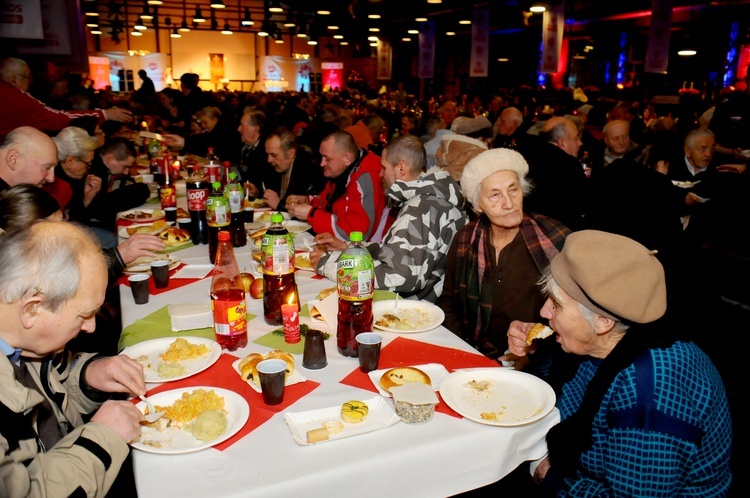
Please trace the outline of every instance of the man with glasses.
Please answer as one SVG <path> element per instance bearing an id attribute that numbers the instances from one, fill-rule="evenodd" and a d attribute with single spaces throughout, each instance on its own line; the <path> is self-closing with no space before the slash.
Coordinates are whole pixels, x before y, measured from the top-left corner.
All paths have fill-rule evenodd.
<path id="1" fill-rule="evenodd" d="M 31 96 L 28 92 L 31 81 L 31 71 L 27 63 L 20 59 L 14 58 L 0 59 L 0 107 L 3 111 L 0 115 L 0 137 L 20 126 L 30 126 L 46 132 L 56 132 L 71 124 L 72 120 L 86 121 L 79 118 L 87 118 L 100 124 L 107 120 L 126 122 L 132 121 L 132 115 L 130 111 L 115 107 L 108 109 L 100 109 L 77 111 L 61 111 L 53 109 Z"/>

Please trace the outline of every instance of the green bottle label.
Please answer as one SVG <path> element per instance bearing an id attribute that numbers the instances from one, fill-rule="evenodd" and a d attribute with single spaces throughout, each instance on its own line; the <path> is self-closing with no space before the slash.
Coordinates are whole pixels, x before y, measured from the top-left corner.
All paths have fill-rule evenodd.
<path id="1" fill-rule="evenodd" d="M 374 279 L 373 264 L 371 258 L 342 254 L 338 262 L 337 283 L 339 297 L 351 301 L 360 301 L 372 298 L 374 290 Z"/>

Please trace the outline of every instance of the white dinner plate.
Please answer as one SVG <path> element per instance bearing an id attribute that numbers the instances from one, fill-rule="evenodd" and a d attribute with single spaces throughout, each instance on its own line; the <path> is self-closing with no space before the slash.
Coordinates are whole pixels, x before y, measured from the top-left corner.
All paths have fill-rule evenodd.
<path id="1" fill-rule="evenodd" d="M 396 307 L 396 300 L 386 300 L 373 302 L 373 326 L 381 330 L 402 334 L 423 332 L 433 329 L 442 324 L 445 317 L 443 310 L 432 303 L 426 301 L 422 301 L 399 299 Z M 383 320 L 383 314 L 392 314 L 407 322 L 406 324 L 398 326 L 396 324 L 384 325 L 385 324 L 378 325 L 378 321 Z"/>
<path id="2" fill-rule="evenodd" d="M 307 438 L 307 431 L 322 428 L 323 423 L 330 420 L 340 421 L 345 426 L 339 434 L 329 434 L 329 439 L 318 442 L 330 441 L 367 433 L 388 427 L 400 421 L 400 418 L 381 396 L 377 396 L 370 399 L 361 400 L 368 406 L 368 415 L 364 421 L 357 423 L 348 423 L 343 421 L 341 417 L 341 405 L 301 412 L 286 412 L 284 417 L 295 441 L 300 445 L 310 445 L 319 443 L 308 443 Z"/>
<path id="3" fill-rule="evenodd" d="M 250 409 L 246 400 L 238 394 L 222 388 L 205 386 L 195 386 L 172 390 L 149 396 L 149 400 L 155 405 L 166 406 L 170 405 L 182 397 L 182 393 L 194 391 L 198 389 L 213 390 L 218 395 L 224 397 L 228 423 L 227 430 L 220 436 L 213 440 L 204 442 L 193 437 L 190 433 L 178 428 L 169 428 L 162 432 L 143 426 L 140 439 L 136 442 L 131 443 L 131 447 L 145 452 L 163 454 L 179 454 L 197 451 L 216 445 L 228 439 L 241 430 L 249 418 Z M 147 406 L 143 401 L 136 405 L 143 413 Z M 146 440 L 152 444 L 145 444 Z"/>
<path id="4" fill-rule="evenodd" d="M 462 416 L 479 423 L 497 426 L 515 426 L 527 424 L 543 418 L 554 408 L 556 398 L 554 391 L 547 383 L 535 376 L 522 372 L 505 368 L 480 368 L 469 370 L 461 370 L 452 373 L 442 380 L 439 391 L 446 404 Z"/>
<path id="5" fill-rule="evenodd" d="M 309 271 L 315 271 L 315 269 L 312 265 L 310 258 L 310 252 L 300 252 L 295 254 L 295 267 L 300 270 Z"/>
<path id="6" fill-rule="evenodd" d="M 134 209 L 126 211 L 119 214 L 118 218 L 136 222 L 143 222 L 154 221 L 165 217 L 164 211 L 160 209 Z M 128 216 L 134 213 L 142 213 L 144 217 L 142 217 L 135 219 L 128 218 Z"/>
<path id="7" fill-rule="evenodd" d="M 694 182 L 688 181 L 682 181 L 672 180 L 673 185 L 683 188 L 689 189 L 701 182 L 700 180 Z"/>
<path id="8" fill-rule="evenodd" d="M 160 260 L 166 260 L 170 261 L 169 270 L 176 268 L 180 264 L 181 260 L 170 254 L 161 254 L 154 258 L 146 257 L 140 257 L 135 260 L 127 267 L 122 272 L 126 274 L 139 273 L 151 273 L 150 265 L 153 261 Z"/>
<path id="9" fill-rule="evenodd" d="M 216 341 L 206 338 L 191 336 L 176 336 L 172 337 L 166 337 L 145 341 L 126 348 L 121 352 L 143 365 L 145 381 L 149 383 L 162 383 L 180 380 L 198 373 L 208 368 L 218 360 L 221 354 L 221 347 Z M 158 374 L 158 368 L 161 361 L 160 355 L 165 352 L 174 341 L 180 337 L 192 344 L 202 344 L 209 347 L 209 353 L 194 359 L 178 362 L 185 367 L 185 373 L 179 376 L 164 378 Z"/>
<path id="10" fill-rule="evenodd" d="M 260 222 L 265 223 L 267 226 L 271 224 L 271 216 L 274 214 L 279 213 L 283 215 L 283 220 L 286 221 L 290 220 L 290 216 L 288 212 L 272 211 L 260 211 L 260 212 L 256 210 L 254 214 L 254 222 Z"/>
<path id="11" fill-rule="evenodd" d="M 153 227 L 153 223 L 133 223 L 127 227 L 123 226 L 118 228 L 118 235 L 124 239 L 128 239 L 131 235 L 128 231 L 128 228 L 149 227 Z M 172 225 L 168 224 L 165 226 L 161 226 L 143 233 L 156 234 Z"/>
<path id="12" fill-rule="evenodd" d="M 290 220 L 283 223 L 283 224 L 288 231 L 293 234 L 298 234 L 306 231 L 310 229 L 311 225 L 305 221 L 295 220 Z"/>

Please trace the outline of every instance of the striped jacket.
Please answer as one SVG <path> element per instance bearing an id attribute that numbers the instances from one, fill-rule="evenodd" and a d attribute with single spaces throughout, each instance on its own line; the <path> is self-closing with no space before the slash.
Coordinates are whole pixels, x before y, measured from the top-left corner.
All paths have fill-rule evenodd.
<path id="1" fill-rule="evenodd" d="M 17 380 L 14 367 L 7 357 L 0 355 L 0 457 L 0 496 L 7 498 L 34 497 L 104 496 L 108 492 L 129 452 L 128 444 L 111 428 L 94 422 L 84 423 L 83 415 L 93 413 L 101 404 L 90 400 L 82 391 L 79 380 L 85 365 L 95 355 L 87 354 L 73 357 L 62 353 L 54 360 L 26 361 L 23 366 L 37 388 L 30 389 Z M 49 404 L 63 437 L 50 448 L 46 448 L 38 434 L 37 417 L 42 410 L 45 397 Z"/>

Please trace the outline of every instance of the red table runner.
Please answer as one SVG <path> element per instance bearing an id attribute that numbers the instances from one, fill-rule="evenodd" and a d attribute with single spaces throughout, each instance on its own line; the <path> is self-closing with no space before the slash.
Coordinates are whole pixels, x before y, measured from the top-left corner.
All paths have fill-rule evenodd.
<path id="1" fill-rule="evenodd" d="M 478 367 L 499 367 L 498 362 L 478 353 L 474 353 L 452 348 L 430 344 L 403 337 L 399 337 L 382 348 L 378 365 L 378 369 L 391 368 L 402 366 L 411 366 L 432 363 L 440 363 L 450 372 L 459 369 Z M 378 393 L 368 375 L 360 371 L 358 367 L 339 382 L 344 384 Z M 459 418 L 463 417 L 454 411 L 442 400 L 436 407 L 437 411 Z"/>
<path id="2" fill-rule="evenodd" d="M 266 422 L 275 414 L 285 410 L 294 403 L 317 388 L 320 384 L 310 380 L 285 387 L 284 400 L 280 405 L 267 406 L 263 401 L 261 392 L 257 392 L 244 381 L 240 377 L 232 367 L 232 363 L 238 358 L 230 354 L 223 353 L 215 364 L 202 372 L 182 380 L 161 384 L 148 392 L 149 396 L 165 391 L 187 387 L 198 386 L 217 387 L 230 390 L 240 395 L 247 400 L 250 406 L 250 415 L 246 423 L 239 432 L 227 440 L 212 447 L 222 451 L 227 448 Z M 134 403 L 140 402 L 139 398 L 135 398 Z"/>
<path id="3" fill-rule="evenodd" d="M 149 279 L 149 295 L 156 295 L 176 289 L 195 282 L 202 279 L 190 278 L 171 278 L 185 264 L 181 263 L 181 264 L 169 271 L 170 278 L 168 282 L 168 286 L 164 288 L 156 288 L 153 278 Z M 128 275 L 124 275 L 119 278 L 118 283 L 130 287 L 130 283 L 128 280 Z M 212 269 L 204 278 L 210 278 L 214 275 Z"/>

